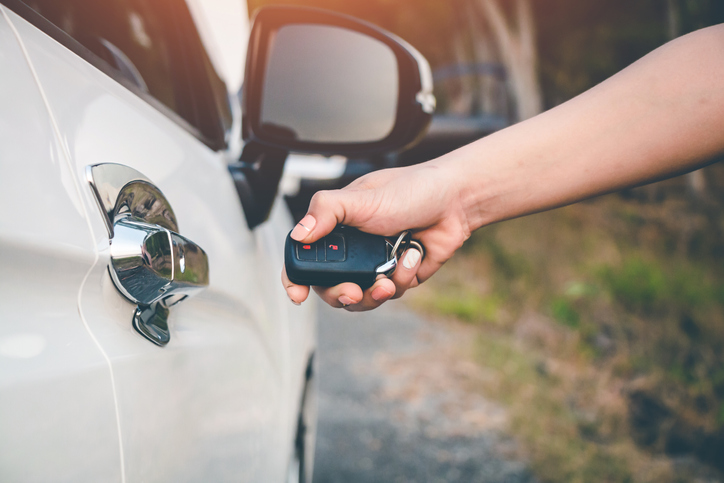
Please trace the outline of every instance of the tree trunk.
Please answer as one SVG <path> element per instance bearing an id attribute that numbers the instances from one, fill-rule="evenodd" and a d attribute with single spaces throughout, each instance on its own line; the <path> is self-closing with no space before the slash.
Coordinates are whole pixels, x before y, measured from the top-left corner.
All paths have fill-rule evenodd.
<path id="1" fill-rule="evenodd" d="M 448 95 L 448 113 L 467 116 L 472 114 L 474 107 L 474 85 L 472 77 L 463 75 L 446 81 L 446 91 Z M 453 34 L 453 42 L 452 42 L 455 64 L 460 65 L 467 64 L 471 58 L 468 39 L 466 35 L 467 30 L 465 27 L 465 13 L 456 9 L 454 20 L 455 28 Z"/>
<path id="2" fill-rule="evenodd" d="M 535 25 L 530 0 L 515 0 L 514 23 L 508 20 L 504 11 L 497 0 L 475 0 L 478 14 L 489 25 L 498 45 L 507 72 L 514 101 L 517 120 L 523 120 L 534 116 L 542 111 L 542 95 L 537 72 L 537 58 Z"/>
<path id="3" fill-rule="evenodd" d="M 667 18 L 669 38 L 673 40 L 681 35 L 681 14 L 679 5 L 677 0 L 667 0 Z M 702 169 L 692 172 L 685 175 L 688 190 L 695 198 L 700 199 L 705 197 L 706 193 L 706 180 Z"/>
<path id="4" fill-rule="evenodd" d="M 477 73 L 475 77 L 476 81 L 476 96 L 475 100 L 477 110 L 476 114 L 499 116 L 509 119 L 510 115 L 508 107 L 508 95 L 505 81 L 493 74 Z M 474 65 L 492 64 L 497 62 L 494 43 L 487 23 L 480 22 L 476 10 L 475 0 L 467 0 L 465 4 L 465 14 L 471 35 Z"/>

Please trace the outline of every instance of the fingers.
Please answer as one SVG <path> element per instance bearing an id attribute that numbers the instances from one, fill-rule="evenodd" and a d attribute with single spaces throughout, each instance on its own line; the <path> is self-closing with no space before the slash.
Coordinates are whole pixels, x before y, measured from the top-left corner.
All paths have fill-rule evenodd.
<path id="1" fill-rule="evenodd" d="M 392 280 L 384 278 L 377 281 L 371 287 L 364 291 L 357 285 L 352 283 L 345 283 L 332 287 L 312 287 L 325 302 L 334 307 L 343 307 L 349 311 L 364 311 L 371 310 L 378 307 L 394 296 L 396 288 Z"/>
<path id="2" fill-rule="evenodd" d="M 421 264 L 421 254 L 417 249 L 411 248 L 406 251 L 401 258 L 401 262 L 397 267 L 392 277 L 392 281 L 394 282 L 396 289 L 394 298 L 399 298 L 405 293 L 407 289 L 418 284 L 416 275 Z"/>
<path id="3" fill-rule="evenodd" d="M 345 308 L 350 311 L 367 311 L 378 307 L 388 300 L 401 297 L 410 287 L 418 286 L 417 272 L 421 265 L 421 255 L 419 251 L 413 248 L 406 251 L 402 259 L 391 279 L 384 278 L 377 281 L 371 287 L 364 291 L 355 283 L 344 283 L 331 287 L 313 287 L 322 300 L 332 307 Z M 297 305 L 302 303 L 308 296 L 310 287 L 293 283 L 288 279 L 285 268 L 282 272 L 282 283 L 291 301 Z"/>
<path id="4" fill-rule="evenodd" d="M 339 308 L 356 304 L 360 302 L 363 298 L 363 290 L 356 284 L 349 282 L 330 287 L 313 287 L 313 288 L 324 302 L 333 307 Z"/>
<path id="5" fill-rule="evenodd" d="M 410 287 L 418 286 L 417 272 L 421 265 L 421 255 L 419 251 L 413 248 L 406 251 L 402 259 L 391 279 L 384 278 L 377 281 L 369 288 L 363 291 L 356 283 L 344 283 L 331 287 L 312 287 L 325 303 L 335 308 L 344 308 L 349 311 L 367 311 L 378 307 L 388 300 L 402 296 Z M 296 304 L 300 304 L 308 297 L 309 287 L 295 284 L 289 281 L 284 268 L 282 272 L 282 282 L 290 299 Z"/>
<path id="6" fill-rule="evenodd" d="M 303 219 L 299 221 L 290 234 L 291 238 L 297 241 L 302 242 L 313 243 L 316 239 L 309 238 L 312 230 L 316 225 L 316 220 L 312 215 L 307 214 Z"/>
<path id="7" fill-rule="evenodd" d="M 288 279 L 285 268 L 283 268 L 281 277 L 282 279 L 282 283 L 286 291 L 289 298 L 295 305 L 299 305 L 306 300 L 308 296 L 310 291 L 308 286 L 300 285 L 295 284 Z"/>
<path id="8" fill-rule="evenodd" d="M 417 270 L 416 278 L 419 283 L 423 283 L 438 271 L 446 261 L 438 261 L 431 255 L 425 257 L 425 258 Z"/>
<path id="9" fill-rule="evenodd" d="M 312 243 L 318 240 L 332 231 L 336 225 L 343 222 L 345 218 L 345 205 L 349 200 L 350 194 L 342 191 L 319 191 L 313 196 L 307 213 L 303 219 L 297 224 L 291 233 L 291 238 L 299 242 Z"/>

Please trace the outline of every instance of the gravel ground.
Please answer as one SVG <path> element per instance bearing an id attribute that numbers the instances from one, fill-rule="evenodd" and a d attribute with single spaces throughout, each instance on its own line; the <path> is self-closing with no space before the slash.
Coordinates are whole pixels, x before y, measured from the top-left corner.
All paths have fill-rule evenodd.
<path id="1" fill-rule="evenodd" d="M 318 406 L 319 414 L 314 483 L 337 482 L 534 482 L 516 443 L 504 432 L 507 423 L 505 411 L 473 390 L 475 381 L 485 377 L 485 371 L 463 355 L 473 334 L 464 326 L 429 322 L 408 311 L 400 302 L 391 302 L 377 310 L 363 314 L 353 314 L 320 306 L 319 346 L 317 355 L 319 391 Z"/>

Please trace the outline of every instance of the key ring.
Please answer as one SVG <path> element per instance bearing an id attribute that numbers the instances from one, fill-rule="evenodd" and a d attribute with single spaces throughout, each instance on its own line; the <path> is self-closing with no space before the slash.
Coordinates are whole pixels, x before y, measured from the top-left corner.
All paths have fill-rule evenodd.
<path id="1" fill-rule="evenodd" d="M 425 250 L 423 245 L 419 242 L 417 240 L 411 239 L 409 243 L 409 248 L 413 248 L 417 249 L 420 253 L 421 257 L 421 259 L 424 259 L 425 255 Z"/>
<path id="2" fill-rule="evenodd" d="M 404 254 L 409 248 L 413 248 L 419 250 L 422 259 L 425 255 L 425 250 L 423 245 L 418 241 L 413 239 L 410 230 L 401 233 L 398 238 L 391 251 L 390 257 L 397 259 L 399 254 Z"/>
<path id="3" fill-rule="evenodd" d="M 378 277 L 383 276 L 389 278 L 394 272 L 398 263 L 398 255 L 404 254 L 410 247 L 417 249 L 423 259 L 425 253 L 423 245 L 419 242 L 413 239 L 410 231 L 406 230 L 399 235 L 394 245 L 388 240 L 386 240 L 387 244 L 392 247 L 387 262 L 377 268 Z"/>
<path id="4" fill-rule="evenodd" d="M 398 259 L 398 251 L 401 255 L 409 248 L 411 240 L 411 231 L 407 230 L 402 232 L 399 236 L 392 249 L 390 253 L 390 258 Z"/>

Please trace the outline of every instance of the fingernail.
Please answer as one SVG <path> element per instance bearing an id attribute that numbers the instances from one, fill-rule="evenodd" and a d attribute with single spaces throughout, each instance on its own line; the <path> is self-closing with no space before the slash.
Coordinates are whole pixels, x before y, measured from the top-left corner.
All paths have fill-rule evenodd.
<path id="1" fill-rule="evenodd" d="M 403 267 L 409 270 L 414 268 L 417 264 L 421 256 L 420 252 L 416 249 L 409 249 L 406 253 L 403 262 Z"/>
<path id="2" fill-rule="evenodd" d="M 289 300 L 290 300 L 294 305 L 299 306 L 302 304 L 299 302 L 297 302 L 290 298 Z"/>
<path id="3" fill-rule="evenodd" d="M 371 296 L 375 301 L 380 301 L 385 300 L 393 295 L 387 290 L 383 287 L 378 287 L 372 291 Z"/>
<path id="4" fill-rule="evenodd" d="M 309 234 L 316 224 L 315 218 L 308 214 L 295 226 L 295 227 L 291 233 L 291 238 L 297 241 L 302 241 Z"/>
<path id="5" fill-rule="evenodd" d="M 346 306 L 351 305 L 357 303 L 352 299 L 347 296 L 343 295 L 339 297 L 338 300 L 342 305 Z"/>

